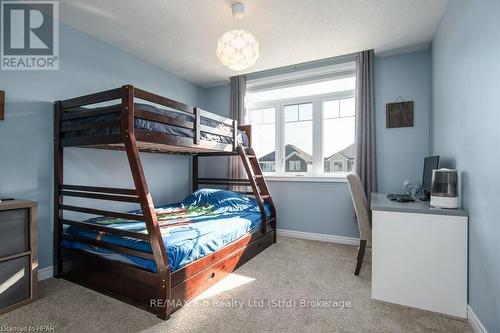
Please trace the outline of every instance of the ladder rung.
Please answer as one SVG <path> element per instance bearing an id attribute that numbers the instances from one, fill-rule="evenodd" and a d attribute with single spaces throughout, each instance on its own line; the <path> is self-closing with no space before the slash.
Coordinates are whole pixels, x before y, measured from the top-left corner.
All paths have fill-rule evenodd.
<path id="1" fill-rule="evenodd" d="M 264 199 L 270 198 L 270 195 L 261 195 L 261 198 Z"/>
<path id="2" fill-rule="evenodd" d="M 254 178 L 263 178 L 263 175 L 262 175 L 256 174 L 258 175 L 254 175 Z"/>

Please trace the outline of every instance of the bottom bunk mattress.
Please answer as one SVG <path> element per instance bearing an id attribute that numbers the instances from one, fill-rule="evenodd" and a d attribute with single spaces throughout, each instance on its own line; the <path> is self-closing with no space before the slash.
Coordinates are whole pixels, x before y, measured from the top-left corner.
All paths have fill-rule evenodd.
<path id="1" fill-rule="evenodd" d="M 262 220 L 261 214 L 256 200 L 231 191 L 208 189 L 202 189 L 188 196 L 180 203 L 167 205 L 156 208 L 156 212 L 171 272 L 175 271 L 196 260 L 214 252 L 261 226 Z M 80 228 L 76 226 L 70 226 L 65 229 L 66 234 L 82 237 L 145 252 L 152 253 L 150 243 L 145 241 L 129 237 L 124 237 Z M 63 247 L 82 250 L 114 260 L 145 268 L 150 271 L 157 272 L 156 266 L 154 261 L 119 253 L 103 248 L 75 241 L 63 240 Z M 122 219 L 99 217 L 85 221 L 118 229 L 146 233 L 146 223 Z M 271 209 L 267 203 L 265 207 L 267 217 L 271 217 Z M 131 213 L 142 213 L 138 210 Z"/>

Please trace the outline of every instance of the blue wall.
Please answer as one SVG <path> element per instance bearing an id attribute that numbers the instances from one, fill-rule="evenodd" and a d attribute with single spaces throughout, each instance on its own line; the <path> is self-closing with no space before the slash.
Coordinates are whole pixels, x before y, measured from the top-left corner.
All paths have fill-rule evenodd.
<path id="1" fill-rule="evenodd" d="M 226 117 L 230 117 L 230 93 L 229 84 L 218 86 L 205 89 L 204 93 L 204 97 L 203 106 L 208 111 L 216 113 Z"/>
<path id="2" fill-rule="evenodd" d="M 39 237 L 40 267 L 52 266 L 52 222 L 53 164 L 53 150 L 52 143 L 53 123 L 52 104 L 55 100 L 69 98 L 84 94 L 117 87 L 127 83 L 191 104 L 201 104 L 204 98 L 203 89 L 170 73 L 145 63 L 107 44 L 61 24 L 60 55 L 60 71 L 0 71 L 0 89 L 6 90 L 6 120 L 0 122 L 0 195 L 37 200 L 39 204 Z M 132 182 L 124 153 L 116 152 L 80 149 L 68 149 L 65 154 L 65 181 L 69 183 L 93 184 L 98 185 L 131 186 Z M 142 154 L 146 172 L 149 177 L 151 190 L 156 203 L 174 202 L 183 198 L 189 191 L 190 161 L 188 157 Z"/>
<path id="3" fill-rule="evenodd" d="M 278 219 L 278 228 L 282 229 L 315 233 L 348 237 L 359 237 L 357 225 L 354 219 L 354 213 L 348 186 L 346 182 L 327 183 L 313 182 L 271 181 L 269 186 L 277 209 Z"/>
<path id="4" fill-rule="evenodd" d="M 405 179 L 420 183 L 422 178 L 424 156 L 428 156 L 430 149 L 430 126 L 429 122 L 431 105 L 430 95 L 431 89 L 431 64 L 430 50 L 421 51 L 393 56 L 375 58 L 375 93 L 376 113 L 377 167 L 378 183 L 380 192 L 405 192 L 402 185 Z M 393 103 L 399 96 L 408 101 L 414 101 L 414 127 L 386 129 L 386 116 L 385 111 L 386 103 Z"/>
<path id="5" fill-rule="evenodd" d="M 448 2 L 448 7 L 442 19 L 432 44 L 433 93 L 432 146 L 433 152 L 444 157 L 447 166 L 457 168 L 461 176 L 461 195 L 463 207 L 469 212 L 469 304 L 489 332 L 500 332 L 500 223 L 497 206 L 500 201 L 500 195 L 497 171 L 500 167 L 500 153 L 499 155 L 500 133 L 498 127 L 500 123 L 500 61 L 500 0 L 471 1 L 467 0 L 456 0 Z"/>
<path id="6" fill-rule="evenodd" d="M 379 190 L 385 192 L 403 192 L 403 180 L 408 179 L 420 182 L 422 175 L 423 159 L 429 152 L 430 84 L 430 50 L 375 58 L 375 92 L 377 135 L 377 150 Z M 275 181 L 268 179 L 279 216 L 279 228 L 283 229 L 358 238 L 357 226 L 354 222 L 353 208 L 346 182 L 327 183 L 311 182 Z M 385 104 L 394 101 L 401 95 L 404 99 L 415 101 L 415 126 L 411 128 L 385 129 Z M 229 85 L 212 88 L 206 90 L 207 110 L 225 115 L 229 115 Z M 223 176 L 228 162 L 207 161 L 200 164 L 200 172 L 206 176 Z"/>

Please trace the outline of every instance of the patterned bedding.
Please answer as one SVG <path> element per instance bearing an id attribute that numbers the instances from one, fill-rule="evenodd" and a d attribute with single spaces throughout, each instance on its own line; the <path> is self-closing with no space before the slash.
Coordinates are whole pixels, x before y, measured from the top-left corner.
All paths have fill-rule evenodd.
<path id="1" fill-rule="evenodd" d="M 212 253 L 243 236 L 261 225 L 262 219 L 256 200 L 231 191 L 208 189 L 202 189 L 186 197 L 182 202 L 158 207 L 156 211 L 171 271 L 178 270 L 189 263 Z M 79 228 L 75 226 L 70 226 L 64 231 L 68 234 L 101 241 L 145 252 L 152 253 L 150 243 L 129 237 L 123 237 Z M 63 247 L 84 250 L 111 259 L 142 267 L 156 273 L 156 265 L 153 261 L 133 256 L 121 254 L 107 249 L 73 241 L 63 240 Z M 114 218 L 98 217 L 86 221 L 120 229 L 146 233 L 146 227 L 144 222 L 134 221 Z M 271 214 L 270 207 L 265 203 L 266 213 L 269 218 Z M 134 211 L 131 213 L 141 213 L 141 211 Z"/>

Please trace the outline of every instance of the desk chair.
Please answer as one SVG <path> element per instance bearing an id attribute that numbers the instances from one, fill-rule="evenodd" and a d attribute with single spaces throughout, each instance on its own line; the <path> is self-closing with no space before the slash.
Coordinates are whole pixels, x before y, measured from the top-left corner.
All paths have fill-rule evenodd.
<path id="1" fill-rule="evenodd" d="M 371 241 L 372 237 L 371 222 L 371 216 L 367 199 L 363 189 L 362 183 L 358 175 L 350 174 L 347 177 L 351 196 L 355 210 L 360 236 L 360 241 L 356 267 L 354 275 L 359 275 L 360 270 L 363 262 L 367 241 Z"/>

